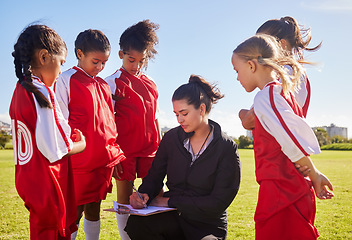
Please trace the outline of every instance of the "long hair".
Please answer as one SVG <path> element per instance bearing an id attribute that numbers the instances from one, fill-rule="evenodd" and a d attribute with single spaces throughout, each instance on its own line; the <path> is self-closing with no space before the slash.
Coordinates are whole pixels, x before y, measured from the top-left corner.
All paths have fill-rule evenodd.
<path id="1" fill-rule="evenodd" d="M 320 42 L 317 46 L 310 48 L 308 46 L 312 38 L 311 33 L 311 28 L 304 28 L 304 26 L 299 25 L 297 21 L 293 17 L 288 16 L 277 19 L 273 19 L 267 21 L 258 28 L 257 33 L 267 34 L 275 37 L 279 40 L 283 39 L 289 42 L 289 43 L 292 48 L 294 54 L 298 60 L 303 60 L 303 50 L 310 51 L 316 51 L 321 47 L 322 43 Z"/>
<path id="2" fill-rule="evenodd" d="M 66 45 L 62 38 L 52 29 L 44 25 L 30 25 L 21 33 L 15 45 L 14 46 L 14 50 L 12 54 L 14 58 L 14 62 L 16 75 L 20 84 L 28 91 L 33 93 L 40 106 L 50 108 L 52 107 L 50 101 L 33 85 L 32 78 L 31 65 L 33 62 L 34 53 L 38 50 L 42 49 L 46 49 L 50 54 L 58 54 L 63 51 L 67 51 Z"/>
<path id="3" fill-rule="evenodd" d="M 249 61 L 250 60 L 256 59 L 259 64 L 269 67 L 275 70 L 281 79 L 284 93 L 287 96 L 288 93 L 293 91 L 297 86 L 300 80 L 301 74 L 303 73 L 303 69 L 300 63 L 295 59 L 291 56 L 286 53 L 281 47 L 274 37 L 266 34 L 258 34 L 251 37 L 240 44 L 233 52 L 245 60 Z M 290 74 L 285 70 L 284 65 L 289 65 L 292 69 L 292 73 Z"/>

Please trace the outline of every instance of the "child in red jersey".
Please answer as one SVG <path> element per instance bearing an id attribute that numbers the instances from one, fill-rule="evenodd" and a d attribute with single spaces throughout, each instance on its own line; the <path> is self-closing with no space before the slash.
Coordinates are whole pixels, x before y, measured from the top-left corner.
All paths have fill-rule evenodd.
<path id="1" fill-rule="evenodd" d="M 30 213 L 29 219 L 30 223 L 30 239 L 46 240 L 51 239 L 70 239 L 71 233 L 77 229 L 75 222 L 76 216 L 75 211 L 76 207 L 75 202 L 71 161 L 68 156 L 83 151 L 85 147 L 85 139 L 81 132 L 76 129 L 70 140 L 71 129 L 62 114 L 55 96 L 50 88 L 60 73 L 60 67 L 65 61 L 67 51 L 65 43 L 55 31 L 44 25 L 31 25 L 22 32 L 15 45 L 13 55 L 18 82 L 11 101 L 10 112 L 12 127 L 13 145 L 15 161 L 15 176 L 16 188 Z"/>
<path id="2" fill-rule="evenodd" d="M 305 28 L 301 27 L 295 19 L 291 17 L 287 16 L 279 19 L 275 19 L 269 20 L 262 24 L 257 30 L 257 34 L 267 34 L 275 37 L 282 47 L 283 49 L 287 50 L 287 53 L 295 57 L 299 61 L 304 63 L 303 51 L 315 51 L 319 49 L 322 43 L 314 47 L 310 48 L 308 46 L 311 40 L 311 33 L 310 28 Z M 299 85 L 293 92 L 296 100 L 300 107 L 302 108 L 304 117 L 306 117 L 310 101 L 311 92 L 310 83 L 307 76 L 305 72 L 303 72 Z M 253 109 L 241 109 L 239 114 L 243 127 L 248 130 L 252 130 L 254 127 L 254 116 Z M 290 67 L 286 66 L 289 71 L 290 71 Z"/>
<path id="3" fill-rule="evenodd" d="M 117 134 L 114 119 L 112 101 L 110 89 L 104 80 L 98 77 L 97 74 L 102 71 L 110 54 L 110 45 L 108 39 L 101 31 L 89 29 L 80 33 L 75 42 L 75 52 L 78 59 L 78 65 L 68 70 L 61 74 L 55 86 L 55 91 L 57 95 L 60 106 L 71 127 L 74 128 L 79 126 L 86 138 L 87 145 L 86 150 L 82 153 L 75 155 L 72 161 L 75 184 L 76 199 L 77 207 L 77 225 L 78 225 L 84 211 L 84 228 L 86 239 L 99 239 L 100 229 L 100 208 L 101 202 L 112 189 L 111 179 L 116 165 L 125 159 L 125 158 L 120 148 L 116 143 Z"/>
<path id="4" fill-rule="evenodd" d="M 248 93 L 257 88 L 261 89 L 254 98 L 255 127 L 253 131 L 255 160 L 256 166 L 256 179 L 260 186 L 257 206 L 254 218 L 257 240 L 306 239 L 316 239 L 319 235 L 314 223 L 316 210 L 314 192 L 319 199 L 330 199 L 335 195 L 326 188 L 332 189 L 332 185 L 328 179 L 316 169 L 309 156 L 320 152 L 320 148 L 314 133 L 304 120 L 304 113 L 294 96 L 294 89 L 298 85 L 302 70 L 301 64 L 285 52 L 274 37 L 264 34 L 258 34 L 241 43 L 233 52 L 232 61 L 233 66 L 238 75 L 237 79 Z M 292 162 L 297 163 L 302 166 L 307 166 L 311 170 L 308 174 L 309 180 L 297 171 Z M 292 69 L 291 75 L 282 66 L 289 65 Z"/>
<path id="5" fill-rule="evenodd" d="M 144 20 L 126 29 L 120 38 L 120 47 L 119 56 L 122 61 L 122 67 L 113 74 L 105 79 L 110 86 L 114 101 L 115 119 L 118 133 L 117 142 L 125 153 L 126 161 L 122 162 L 120 168 L 120 174 L 117 180 L 117 203 L 129 204 L 129 197 L 132 193 L 132 184 L 128 181 L 134 181 L 136 177 L 143 178 L 146 176 L 151 165 L 161 139 L 157 117 L 157 102 L 158 94 L 156 85 L 150 78 L 142 72 L 143 67 L 146 67 L 149 59 L 153 58 L 157 52 L 153 47 L 159 42 L 155 32 L 159 26 L 147 20 Z M 128 216 L 127 214 L 123 215 L 117 214 L 117 221 L 121 238 L 124 240 L 129 238 L 124 230 Z"/>

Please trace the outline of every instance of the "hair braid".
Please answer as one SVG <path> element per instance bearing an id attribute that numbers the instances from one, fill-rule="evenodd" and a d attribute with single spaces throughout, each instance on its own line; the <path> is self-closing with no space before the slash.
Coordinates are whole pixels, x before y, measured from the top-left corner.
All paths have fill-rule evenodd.
<path id="1" fill-rule="evenodd" d="M 51 54 L 57 54 L 64 49 L 66 52 L 66 46 L 64 42 L 60 36 L 56 32 L 50 28 L 44 25 L 30 25 L 21 33 L 14 47 L 14 52 L 11 54 L 14 58 L 15 72 L 19 82 L 26 90 L 34 94 L 35 97 L 40 106 L 41 107 L 52 108 L 50 101 L 43 95 L 33 83 L 32 80 L 31 64 L 33 63 L 33 58 L 35 51 L 42 49 L 46 49 Z"/>

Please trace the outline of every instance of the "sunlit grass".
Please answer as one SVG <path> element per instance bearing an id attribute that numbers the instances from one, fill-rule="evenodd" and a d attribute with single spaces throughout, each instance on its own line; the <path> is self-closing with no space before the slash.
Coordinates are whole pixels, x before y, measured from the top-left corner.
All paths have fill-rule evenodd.
<path id="1" fill-rule="evenodd" d="M 327 176 L 333 182 L 335 197 L 331 200 L 317 200 L 317 204 L 316 225 L 321 235 L 320 239 L 352 239 L 352 229 L 351 225 L 352 221 L 352 151 L 324 151 L 320 154 L 312 157 L 317 168 Z M 29 239 L 29 233 L 28 212 L 24 206 L 22 201 L 17 194 L 14 183 L 14 166 L 12 150 L 2 150 L 0 153 L 0 192 L 1 196 L 0 201 L 0 239 Z M 253 150 L 239 150 L 242 163 L 242 175 L 241 186 L 238 194 L 228 210 L 228 239 L 254 239 L 254 224 L 253 217 L 256 205 L 257 199 L 258 186 L 255 180 Z M 120 239 L 119 236 L 114 213 L 101 211 L 101 232 L 100 239 Z M 116 199 L 116 189 L 114 188 L 113 193 L 108 195 L 107 199 L 102 204 L 102 209 L 112 208 L 112 201 Z M 83 227 L 81 225 L 77 239 L 84 239 Z M 136 186 L 140 184 L 140 180 L 136 180 Z"/>

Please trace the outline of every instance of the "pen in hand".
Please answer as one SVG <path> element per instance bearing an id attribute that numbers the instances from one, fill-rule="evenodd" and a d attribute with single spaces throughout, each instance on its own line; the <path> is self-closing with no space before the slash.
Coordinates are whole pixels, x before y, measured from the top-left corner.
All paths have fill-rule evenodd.
<path id="1" fill-rule="evenodd" d="M 131 184 L 133 189 L 137 194 L 142 201 L 144 201 L 143 197 L 141 195 L 135 187 L 133 181 L 129 180 L 129 181 Z M 147 208 L 147 206 L 148 205 L 144 204 L 144 207 Z"/>

